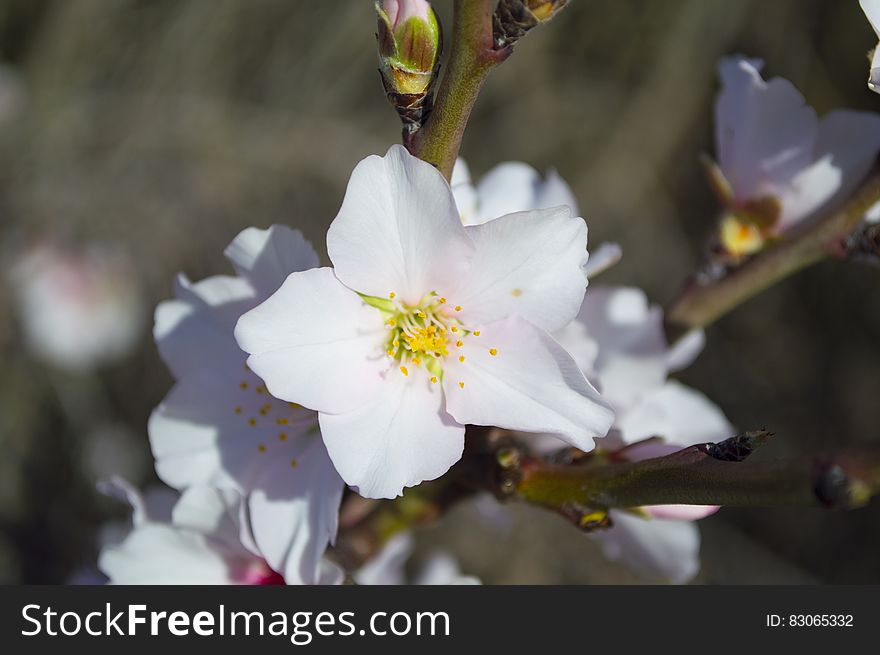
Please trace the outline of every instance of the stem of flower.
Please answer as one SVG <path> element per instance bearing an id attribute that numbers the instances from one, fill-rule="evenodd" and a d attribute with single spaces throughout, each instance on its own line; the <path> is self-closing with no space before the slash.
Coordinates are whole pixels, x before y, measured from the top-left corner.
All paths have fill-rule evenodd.
<path id="1" fill-rule="evenodd" d="M 693 446 L 664 457 L 633 462 L 591 463 L 572 465 L 556 465 L 525 457 L 512 470 L 512 495 L 531 503 L 555 510 L 584 526 L 583 518 L 598 510 L 672 504 L 743 506 L 813 506 L 837 509 L 850 509 L 862 506 L 880 491 L 880 452 L 863 453 L 858 456 L 840 455 L 827 458 L 808 458 L 763 462 L 743 461 L 770 436 L 768 432 L 760 431 L 738 436 L 720 443 Z"/>
<path id="2" fill-rule="evenodd" d="M 440 85 L 434 107 L 426 122 L 406 145 L 411 153 L 432 164 L 449 180 L 458 154 L 467 122 L 482 85 L 492 68 L 507 58 L 511 52 L 510 48 L 495 49 L 492 34 L 492 16 L 494 0 L 455 0 L 451 51 L 447 70 Z"/>
<path id="3" fill-rule="evenodd" d="M 771 285 L 800 270 L 829 256 L 844 256 L 843 243 L 862 220 L 867 210 L 880 200 L 880 172 L 875 171 L 841 208 L 792 232 L 777 244 L 770 246 L 718 280 L 702 283 L 692 278 L 666 312 L 667 332 L 673 339 L 690 329 L 706 326 Z"/>

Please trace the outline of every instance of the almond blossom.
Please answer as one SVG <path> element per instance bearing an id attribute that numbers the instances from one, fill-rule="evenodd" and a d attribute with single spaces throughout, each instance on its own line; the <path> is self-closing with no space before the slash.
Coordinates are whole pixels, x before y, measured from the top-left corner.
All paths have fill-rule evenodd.
<path id="1" fill-rule="evenodd" d="M 273 396 L 318 411 L 321 431 L 331 459 L 345 481 L 367 497 L 396 497 L 407 487 L 443 475 L 462 455 L 465 424 L 492 425 L 525 431 L 552 433 L 581 448 L 592 448 L 593 438 L 606 434 L 613 414 L 570 357 L 548 333 L 566 325 L 577 312 L 585 291 L 586 224 L 564 208 L 510 214 L 481 225 L 463 226 L 450 187 L 436 169 L 394 145 L 384 157 L 372 156 L 360 162 L 353 171 L 341 209 L 328 230 L 327 247 L 334 266 L 291 274 L 275 294 L 242 317 L 235 331 L 240 346 L 251 355 L 247 362 Z"/>
<path id="2" fill-rule="evenodd" d="M 277 224 L 267 230 L 248 228 L 238 235 L 224 252 L 237 272 L 236 276 L 216 276 L 194 283 L 179 275 L 174 299 L 160 304 L 156 312 L 154 334 L 160 353 L 178 382 L 152 414 L 148 427 L 159 478 L 174 488 L 184 489 L 193 485 L 210 485 L 244 494 L 256 544 L 270 566 L 290 583 L 313 583 L 319 573 L 323 552 L 336 535 L 339 505 L 344 484 L 336 472 L 320 437 L 316 413 L 272 396 L 261 379 L 246 366 L 246 355 L 239 349 L 232 335 L 237 318 L 275 292 L 290 272 L 306 270 L 319 264 L 315 251 L 299 232 Z"/>
<path id="3" fill-rule="evenodd" d="M 577 359 L 579 364 L 616 411 L 615 423 L 607 438 L 597 441 L 597 448 L 619 459 L 634 461 L 666 455 L 690 445 L 726 439 L 736 433 L 719 408 L 699 392 L 668 378 L 670 374 L 689 365 L 703 346 L 702 332 L 693 332 L 670 348 L 664 335 L 662 309 L 649 304 L 644 293 L 637 288 L 593 286 L 586 296 L 578 318 L 557 334 L 557 338 Z M 593 533 L 608 558 L 621 560 L 635 569 L 683 584 L 699 571 L 699 532 L 693 521 L 718 511 L 716 506 L 665 505 L 640 508 L 634 511 L 613 510 L 609 513 L 614 527 Z M 560 441 L 542 442 L 542 449 L 558 448 Z"/>
<path id="4" fill-rule="evenodd" d="M 871 169 L 880 149 L 880 114 L 836 109 L 820 119 L 791 83 L 781 77 L 765 81 L 760 74 L 764 62 L 738 57 L 723 59 L 719 67 L 722 85 L 715 109 L 717 166 L 710 166 L 711 181 L 727 212 L 721 223 L 721 241 L 725 249 L 734 256 L 749 255 L 763 248 L 768 240 L 779 236 L 796 225 L 834 207 L 854 190 Z"/>
<path id="5" fill-rule="evenodd" d="M 261 555 L 248 526 L 246 507 L 241 498 L 235 491 L 202 486 L 189 487 L 171 507 L 155 496 L 143 496 L 124 482 L 117 480 L 111 485 L 111 492 L 125 497 L 133 508 L 132 530 L 120 543 L 106 546 L 99 557 L 99 568 L 113 584 L 133 584 L 284 585 L 285 581 L 282 575 L 271 568 Z M 338 584 L 343 575 L 338 568 L 324 561 L 317 582 L 323 584 Z"/>

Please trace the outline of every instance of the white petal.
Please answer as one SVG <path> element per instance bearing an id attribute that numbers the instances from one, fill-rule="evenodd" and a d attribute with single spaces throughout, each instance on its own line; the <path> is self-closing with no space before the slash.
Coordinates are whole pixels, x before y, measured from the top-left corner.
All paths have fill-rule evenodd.
<path id="1" fill-rule="evenodd" d="M 589 257 L 583 269 L 586 276 L 591 279 L 610 268 L 621 260 L 622 256 L 622 250 L 619 244 L 611 242 L 606 242 L 599 245 L 599 247 L 589 253 Z"/>
<path id="2" fill-rule="evenodd" d="M 667 349 L 666 363 L 667 369 L 671 372 L 675 372 L 683 370 L 691 365 L 704 348 L 705 344 L 705 332 L 701 329 L 692 329 L 681 337 Z"/>
<path id="3" fill-rule="evenodd" d="M 539 173 L 532 167 L 520 162 L 505 162 L 494 167 L 482 177 L 476 187 L 478 196 L 480 224 L 508 214 L 541 208 L 536 205 L 536 190 L 541 181 Z"/>
<path id="4" fill-rule="evenodd" d="M 466 225 L 476 224 L 480 222 L 478 213 L 479 209 L 477 192 L 472 183 L 469 169 L 465 161 L 460 158 L 455 161 L 450 184 L 458 210 L 460 214 L 462 223 Z"/>
<path id="5" fill-rule="evenodd" d="M 404 568 L 414 549 L 412 534 L 408 532 L 401 532 L 391 536 L 376 556 L 371 559 L 353 574 L 353 578 L 357 584 L 374 586 L 379 585 L 400 585 L 405 584 Z"/>
<path id="6" fill-rule="evenodd" d="M 736 432 L 719 408 L 701 393 L 670 379 L 660 388 L 644 396 L 639 403 L 619 415 L 616 425 L 623 435 L 626 442 L 630 443 L 653 436 L 661 436 L 671 444 L 678 444 L 682 447 L 702 443 L 719 441 L 733 436 Z"/>
<path id="7" fill-rule="evenodd" d="M 551 331 L 563 327 L 576 315 L 583 299 L 587 281 L 582 268 L 587 259 L 587 229 L 583 219 L 570 216 L 567 207 L 510 214 L 484 224 L 466 228 L 476 247 L 475 256 L 465 284 L 451 300 L 463 307 L 461 316 L 467 324 L 477 325 L 501 319 L 511 315 L 518 315 L 540 327 Z"/>
<path id="8" fill-rule="evenodd" d="M 574 446 L 588 451 L 592 446 L 594 437 L 604 436 L 612 424 L 614 414 L 586 379 L 571 356 L 546 332 L 517 317 L 483 327 L 480 337 L 469 336 L 444 364 L 443 384 L 446 391 L 446 405 L 449 412 L 462 424 L 491 425 L 516 430 L 557 434 Z M 463 356 L 466 361 L 460 362 L 456 356 Z M 489 349 L 496 349 L 497 354 L 493 356 Z"/>
<path id="9" fill-rule="evenodd" d="M 279 448 L 280 444 L 266 453 L 268 460 L 256 477 L 253 490 L 249 498 L 250 519 L 255 543 L 271 568 L 282 573 L 287 584 L 319 584 L 327 573 L 323 557 L 326 548 L 336 537 L 339 508 L 344 485 L 329 458 L 319 434 L 297 438 L 291 448 Z"/>
<path id="10" fill-rule="evenodd" d="M 640 289 L 628 287 L 591 287 L 584 300 L 578 319 L 586 328 L 587 334 L 598 343 L 598 353 L 595 363 L 595 371 L 603 395 L 617 410 L 629 407 L 641 395 L 662 385 L 667 375 L 666 361 L 667 347 L 662 325 L 662 312 L 659 307 L 650 305 L 644 293 Z"/>
<path id="11" fill-rule="evenodd" d="M 175 488 L 204 484 L 234 488 L 245 494 L 254 488 L 256 479 L 270 454 L 280 451 L 280 456 L 289 462 L 299 437 L 315 430 L 317 415 L 313 412 L 291 406 L 268 395 L 259 378 L 241 368 L 225 369 L 219 367 L 183 378 L 149 417 L 148 431 L 158 474 L 163 481 Z"/>
<path id="12" fill-rule="evenodd" d="M 610 529 L 593 533 L 601 543 L 605 554 L 609 559 L 621 561 L 636 570 L 666 579 L 676 584 L 685 584 L 699 572 L 699 557 L 700 537 L 698 528 L 693 522 L 679 521 L 649 520 L 623 512 L 615 511 L 610 514 L 615 526 Z"/>
<path id="13" fill-rule="evenodd" d="M 880 0 L 860 0 L 860 5 L 876 34 L 880 37 Z"/>
<path id="14" fill-rule="evenodd" d="M 320 266 L 318 256 L 311 244 L 304 238 L 301 232 L 282 225 L 272 225 L 269 229 L 247 228 L 237 235 L 223 253 L 232 263 L 238 275 L 247 279 L 260 294 L 261 299 L 266 297 L 278 289 L 290 273 L 306 270 Z"/>
<path id="15" fill-rule="evenodd" d="M 235 331 L 237 342 L 250 356 L 247 363 L 264 381 L 274 397 L 326 412 L 343 412 L 361 406 L 378 392 L 381 381 L 380 375 L 388 366 L 383 350 L 385 334 L 382 315 L 339 281 L 328 267 L 291 274 L 278 291 L 256 308 L 241 317 Z"/>
<path id="16" fill-rule="evenodd" d="M 178 500 L 178 494 L 167 487 L 157 485 L 149 489 L 143 494 L 126 480 L 118 476 L 114 476 L 111 480 L 98 482 L 98 490 L 109 496 L 128 503 L 132 509 L 132 524 L 136 527 L 148 522 L 170 522 L 173 508 Z"/>
<path id="17" fill-rule="evenodd" d="M 439 172 L 429 164 L 412 156 L 402 146 L 392 146 L 385 157 L 371 156 L 361 161 L 353 171 L 341 209 L 327 232 L 327 248 L 339 280 L 359 293 L 384 298 L 394 291 L 405 302 L 415 304 L 430 291 L 445 292 L 464 274 L 472 248 L 465 234 L 450 187 Z"/>
<path id="18" fill-rule="evenodd" d="M 226 276 L 214 276 L 193 284 L 185 276 L 179 275 L 176 281 L 175 295 L 178 299 L 161 302 L 156 309 L 153 335 L 162 358 L 175 377 L 179 379 L 191 371 L 210 366 L 219 360 L 223 361 L 240 356 L 240 350 L 233 339 L 233 329 L 238 318 L 256 303 L 256 293 L 245 279 Z"/>
<path id="19" fill-rule="evenodd" d="M 343 479 L 367 498 L 392 498 L 401 495 L 403 488 L 442 476 L 462 455 L 465 429 L 443 410 L 443 394 L 439 384 L 431 384 L 428 379 L 429 373 L 410 364 L 408 377 L 396 370 L 389 371 L 382 393 L 371 403 L 349 413 L 332 415 L 320 413 L 321 430 L 330 456 Z"/>
<path id="20" fill-rule="evenodd" d="M 198 533 L 183 531 L 169 525 L 150 523 L 135 529 L 120 545 L 104 549 L 99 558 L 99 569 L 110 578 L 112 584 L 166 584 L 170 585 L 191 584 L 231 584 L 235 582 L 232 572 L 233 568 L 227 554 L 211 542 L 210 538 Z"/>
<path id="21" fill-rule="evenodd" d="M 780 189 L 779 194 L 783 200 L 783 215 L 777 231 L 786 229 L 794 224 L 834 207 L 851 194 L 863 180 L 875 163 L 880 146 L 880 114 L 842 110 L 830 112 L 820 123 L 815 150 L 816 162 L 793 179 L 789 187 Z"/>
<path id="22" fill-rule="evenodd" d="M 449 585 L 481 585 L 480 580 L 472 576 L 463 575 L 456 559 L 450 554 L 444 551 L 434 551 L 427 559 L 412 584 L 426 586 Z"/>
<path id="23" fill-rule="evenodd" d="M 229 548 L 230 552 L 239 550 L 244 558 L 248 555 L 240 541 L 241 526 L 240 521 L 240 512 L 242 497 L 236 491 L 229 489 L 222 490 L 207 486 L 197 485 L 185 490 L 173 510 L 172 523 L 177 528 L 209 535 Z"/>
<path id="24" fill-rule="evenodd" d="M 818 123 L 815 111 L 805 104 L 804 98 L 787 79 L 775 78 L 765 82 L 760 75 L 761 62 L 739 58 L 722 59 L 719 69 L 723 87 L 716 101 L 716 147 L 720 167 L 733 189 L 736 200 L 743 201 L 764 195 L 766 182 L 782 184 L 811 164 Z"/>
<path id="25" fill-rule="evenodd" d="M 580 210 L 577 201 L 570 187 L 558 173 L 554 168 L 547 172 L 546 179 L 538 184 L 536 191 L 534 206 L 528 209 L 540 209 L 554 207 L 562 205 L 570 207 L 572 215 L 580 215 Z"/>

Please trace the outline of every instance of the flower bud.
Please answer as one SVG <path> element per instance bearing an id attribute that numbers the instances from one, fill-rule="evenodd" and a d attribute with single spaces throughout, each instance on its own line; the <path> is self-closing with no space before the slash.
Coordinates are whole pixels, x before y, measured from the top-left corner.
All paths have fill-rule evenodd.
<path id="1" fill-rule="evenodd" d="M 503 48 L 512 46 L 530 30 L 536 26 L 550 19 L 567 4 L 568 0 L 500 0 L 493 15 L 493 37 L 496 48 Z"/>
<path id="2" fill-rule="evenodd" d="M 428 0 L 384 0 L 375 4 L 378 17 L 378 43 L 381 75 L 388 97 L 397 110 L 409 132 L 413 132 L 421 125 L 430 110 L 432 87 L 436 77 L 442 44 L 442 36 L 439 22 Z"/>

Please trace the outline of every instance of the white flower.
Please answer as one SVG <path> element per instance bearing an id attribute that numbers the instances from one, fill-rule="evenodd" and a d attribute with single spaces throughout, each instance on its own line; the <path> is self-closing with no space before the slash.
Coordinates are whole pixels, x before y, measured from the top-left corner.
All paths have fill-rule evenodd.
<path id="1" fill-rule="evenodd" d="M 130 261 L 121 251 L 111 247 L 94 244 L 82 249 L 65 248 L 50 242 L 44 242 L 25 252 L 13 266 L 10 277 L 28 345 L 35 354 L 48 363 L 72 370 L 83 370 L 121 358 L 133 348 L 143 328 L 144 310 L 143 302 Z"/>
<path id="2" fill-rule="evenodd" d="M 370 156 L 354 169 L 341 209 L 329 229 L 327 244 L 333 267 L 292 274 L 277 293 L 241 319 L 235 332 L 241 347 L 251 354 L 248 363 L 275 396 L 317 410 L 326 447 L 342 478 L 368 497 L 396 497 L 404 488 L 442 475 L 461 457 L 465 424 L 491 425 L 529 431 L 553 433 L 582 448 L 591 448 L 595 436 L 605 435 L 613 415 L 570 357 L 547 333 L 565 326 L 577 312 L 585 290 L 586 228 L 583 219 L 571 217 L 566 208 L 513 214 L 476 226 L 462 226 L 449 185 L 433 167 L 394 145 L 385 157 Z"/>
<path id="3" fill-rule="evenodd" d="M 286 584 L 283 576 L 271 568 L 260 554 L 248 526 L 245 507 L 239 494 L 231 490 L 220 490 L 205 486 L 193 486 L 186 490 L 172 507 L 163 498 L 157 504 L 156 497 L 144 497 L 122 481 L 116 480 L 109 491 L 124 495 L 133 508 L 133 529 L 120 543 L 103 547 L 99 560 L 99 569 L 115 584 L 234 584 L 257 585 Z M 320 585 L 341 583 L 341 570 L 325 561 L 317 581 Z"/>
<path id="4" fill-rule="evenodd" d="M 644 293 L 636 288 L 594 286 L 586 296 L 578 318 L 556 336 L 568 350 L 616 411 L 615 423 L 608 437 L 597 444 L 602 448 L 619 452 L 622 457 L 632 461 L 665 455 L 693 444 L 722 440 L 734 435 L 735 431 L 718 407 L 700 393 L 668 378 L 669 374 L 690 364 L 703 346 L 702 332 L 691 333 L 672 347 L 668 346 L 663 330 L 662 309 L 649 304 Z M 619 510 L 610 511 L 614 527 L 594 533 L 609 558 L 622 560 L 635 569 L 680 583 L 690 580 L 699 570 L 699 533 L 692 521 L 707 516 L 719 508 L 712 506 L 665 505 L 641 508 L 640 514 Z M 651 441 L 624 448 L 655 436 L 663 437 L 664 442 Z M 548 449 L 555 444 L 544 442 L 541 447 Z"/>
<path id="5" fill-rule="evenodd" d="M 876 34 L 880 37 L 880 0 L 860 0 L 860 5 Z M 875 92 L 880 92 L 880 48 L 875 48 L 873 52 L 870 73 L 868 83 L 868 87 Z"/>
<path id="6" fill-rule="evenodd" d="M 412 554 L 414 547 L 411 533 L 403 532 L 392 536 L 377 555 L 358 570 L 353 576 L 355 582 L 360 585 L 401 585 L 408 584 L 404 569 L 406 562 Z M 432 585 L 481 585 L 480 580 L 472 576 L 463 575 L 455 558 L 445 551 L 434 550 L 427 558 L 410 584 L 427 586 Z"/>
<path id="7" fill-rule="evenodd" d="M 763 62 L 736 57 L 722 60 L 719 69 L 723 87 L 716 101 L 716 151 L 718 166 L 713 172 L 713 184 L 726 206 L 728 214 L 722 221 L 721 238 L 726 249 L 734 255 L 751 254 L 761 249 L 768 238 L 777 236 L 797 224 L 832 208 L 849 195 L 869 172 L 880 149 L 880 114 L 837 109 L 820 119 L 789 81 L 779 78 L 763 81 L 760 72 Z"/>
<path id="8" fill-rule="evenodd" d="M 149 419 L 149 432 L 158 475 L 170 486 L 180 489 L 204 483 L 245 494 L 256 543 L 272 568 L 282 574 L 289 583 L 314 583 L 327 544 L 335 538 L 343 483 L 329 459 L 318 430 L 316 413 L 271 397 L 262 381 L 246 365 L 246 357 L 232 337 L 237 318 L 274 292 L 289 274 L 318 265 L 317 255 L 299 232 L 278 225 L 266 230 L 248 228 L 238 235 L 225 252 L 237 272 L 236 276 L 215 276 L 193 284 L 181 275 L 177 281 L 176 300 L 162 302 L 157 309 L 154 333 L 160 353 L 178 382 Z"/>

